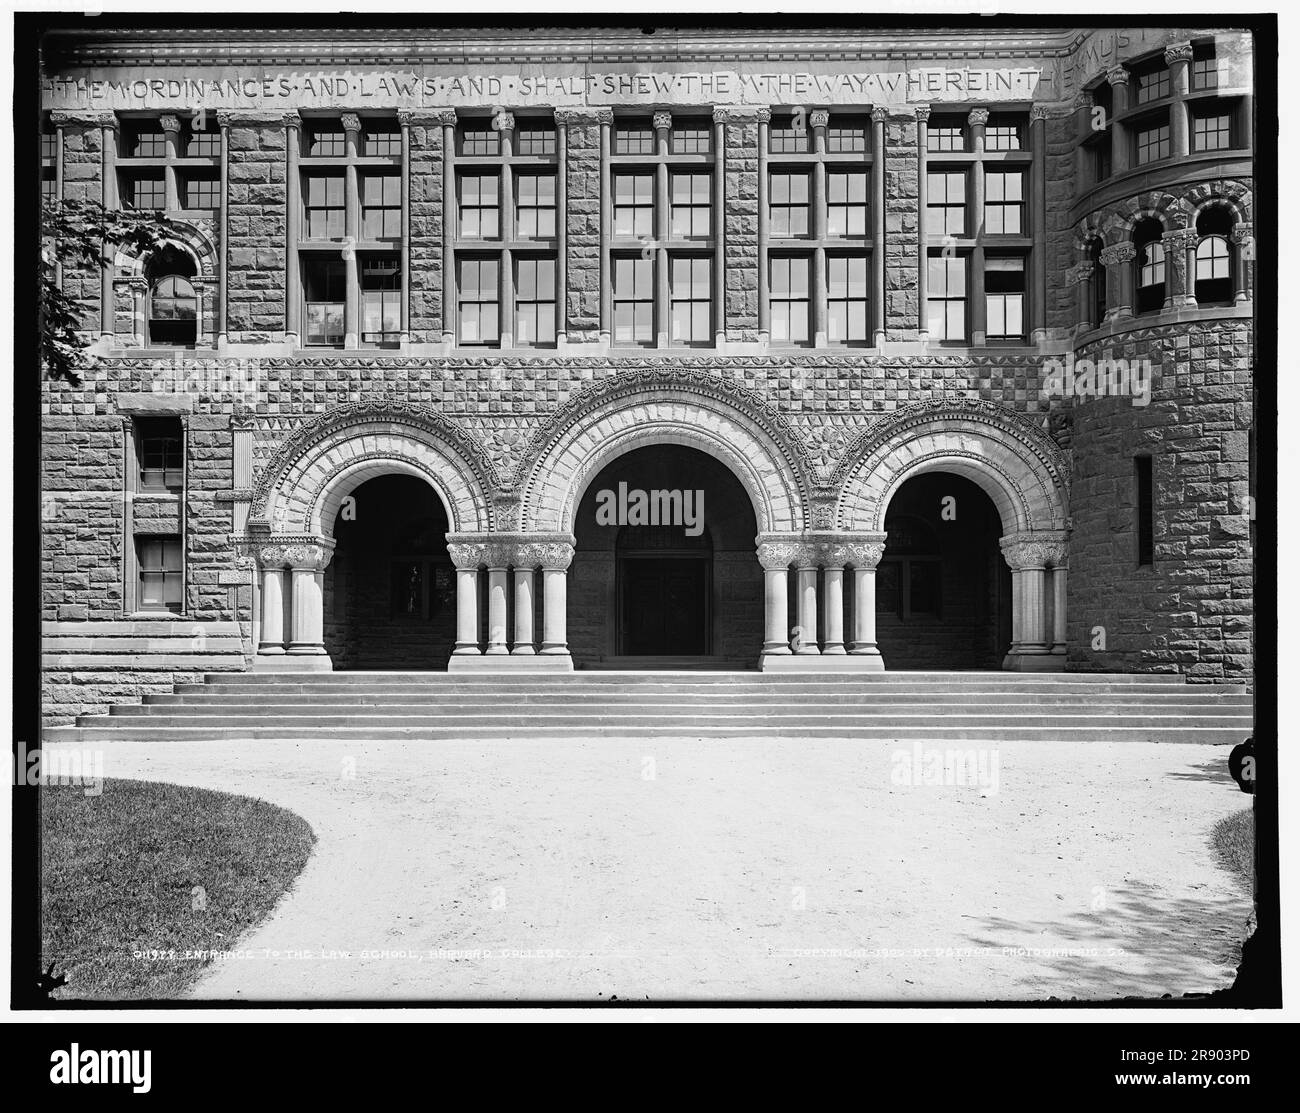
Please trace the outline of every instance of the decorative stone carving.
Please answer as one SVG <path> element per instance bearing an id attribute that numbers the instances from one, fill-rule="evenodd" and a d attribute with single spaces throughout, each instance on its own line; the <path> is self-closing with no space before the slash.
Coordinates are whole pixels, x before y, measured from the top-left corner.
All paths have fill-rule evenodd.
<path id="1" fill-rule="evenodd" d="M 102 112 L 70 110 L 55 110 L 50 113 L 51 122 L 56 126 L 67 125 L 92 126 L 114 126 L 116 122 L 116 115 L 111 112 Z"/>
<path id="2" fill-rule="evenodd" d="M 1191 62 L 1193 55 L 1193 47 L 1191 41 L 1181 43 L 1167 44 L 1164 53 L 1164 57 L 1167 64 L 1171 65 L 1177 62 Z"/>
<path id="3" fill-rule="evenodd" d="M 458 120 L 455 108 L 442 108 L 433 110 L 428 113 L 428 120 L 433 123 L 444 126 L 454 126 Z"/>
<path id="4" fill-rule="evenodd" d="M 918 106 L 914 109 L 917 122 L 927 122 L 931 115 L 932 110 L 930 106 Z"/>
<path id="5" fill-rule="evenodd" d="M 406 127 L 418 123 L 420 119 L 416 112 L 409 110 L 398 110 L 397 115 L 399 126 Z"/>
<path id="6" fill-rule="evenodd" d="M 803 547 L 795 536 L 776 539 L 760 539 L 757 549 L 758 560 L 763 569 L 769 571 L 786 569 L 797 559 Z"/>
<path id="7" fill-rule="evenodd" d="M 511 562 L 516 568 L 529 569 L 540 567 L 544 570 L 563 570 L 568 568 L 574 556 L 574 546 L 565 542 L 557 541 L 532 541 L 515 544 Z"/>
<path id="8" fill-rule="evenodd" d="M 715 122 L 725 124 L 730 123 L 741 124 L 753 122 L 767 123 L 771 120 L 771 109 L 763 106 L 733 105 L 720 105 L 713 108 L 713 118 Z"/>
<path id="9" fill-rule="evenodd" d="M 1184 250 L 1197 244 L 1199 237 L 1195 229 L 1175 229 L 1162 235 L 1161 239 L 1163 244 L 1168 251 Z"/>
<path id="10" fill-rule="evenodd" d="M 1031 122 L 1045 121 L 1051 114 L 1049 109 L 1046 105 L 1036 104 L 1031 107 L 1029 115 Z"/>
<path id="11" fill-rule="evenodd" d="M 340 121 L 345 131 L 352 132 L 361 130 L 361 123 L 359 115 L 352 113 L 345 113 L 340 116 Z"/>
<path id="12" fill-rule="evenodd" d="M 1125 242 L 1109 245 L 1100 252 L 1100 260 L 1104 266 L 1110 267 L 1131 262 L 1136 258 L 1136 247 L 1130 242 Z"/>
<path id="13" fill-rule="evenodd" d="M 495 130 L 502 131 L 513 131 L 515 128 L 515 118 L 513 112 L 503 111 L 499 111 L 493 115 L 493 126 Z"/>
<path id="14" fill-rule="evenodd" d="M 672 118 L 671 113 L 664 111 L 660 111 L 653 114 L 653 126 L 655 130 L 663 130 L 670 129 L 672 125 Z"/>
<path id="15" fill-rule="evenodd" d="M 1241 244 L 1253 241 L 1254 237 L 1253 224 L 1249 222 L 1241 222 L 1234 227 L 1231 232 L 1231 238 L 1234 243 Z"/>
<path id="16" fill-rule="evenodd" d="M 871 111 L 871 120 L 878 123 L 887 120 L 890 114 L 888 109 L 882 106 L 876 106 Z"/>
<path id="17" fill-rule="evenodd" d="M 302 117 L 298 111 L 283 112 L 282 121 L 286 127 L 299 127 L 302 123 Z"/>
<path id="18" fill-rule="evenodd" d="M 973 127 L 986 125 L 990 114 L 988 109 L 981 108 L 971 109 L 968 115 L 968 124 Z"/>
<path id="19" fill-rule="evenodd" d="M 829 111 L 822 109 L 813 110 L 809 115 L 809 125 L 815 129 L 828 127 L 829 122 Z"/>
<path id="20" fill-rule="evenodd" d="M 1111 86 L 1128 85 L 1130 78 L 1129 72 L 1122 66 L 1114 66 L 1106 71 L 1106 79 Z"/>
<path id="21" fill-rule="evenodd" d="M 485 562 L 488 547 L 486 543 L 478 542 L 449 542 L 447 547 L 449 555 L 455 567 L 459 570 L 475 570 Z"/>
<path id="22" fill-rule="evenodd" d="M 181 127 L 180 120 L 176 115 L 170 114 L 164 114 L 159 117 L 159 123 L 165 133 L 179 132 Z"/>
<path id="23" fill-rule="evenodd" d="M 1063 531 L 1039 531 L 1010 534 L 1000 539 L 999 546 L 1009 567 L 1014 570 L 1035 569 L 1064 566 L 1068 552 L 1068 535 Z"/>
<path id="24" fill-rule="evenodd" d="M 281 540 L 257 545 L 254 551 L 259 565 L 264 568 L 279 568 L 287 566 L 296 570 L 324 571 L 333 556 L 333 547 L 319 543 L 294 540 Z"/>

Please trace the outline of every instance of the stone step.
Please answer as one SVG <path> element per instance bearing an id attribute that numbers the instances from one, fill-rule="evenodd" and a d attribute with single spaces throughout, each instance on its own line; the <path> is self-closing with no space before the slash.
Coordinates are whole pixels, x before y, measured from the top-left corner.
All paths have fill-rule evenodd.
<path id="1" fill-rule="evenodd" d="M 590 738 L 626 739 L 689 738 L 706 742 L 726 738 L 843 738 L 857 741 L 1006 742 L 1014 741 L 1069 742 L 1148 742 L 1235 745 L 1250 732 L 1246 727 L 1196 726 L 1068 726 L 1032 727 L 1000 725 L 980 726 L 945 719 L 940 725 L 834 726 L 800 720 L 796 723 L 778 725 L 753 722 L 740 726 L 716 726 L 700 732 L 687 725 L 594 726 L 585 724 L 579 731 L 571 726 L 524 725 L 511 728 L 467 726 L 463 724 L 379 729 L 366 726 L 337 727 L 330 731 L 330 739 L 357 742 L 466 740 L 471 738 L 497 741 Z M 44 741 L 83 744 L 102 741 L 214 741 L 321 740 L 320 728 L 296 727 L 264 723 L 254 727 L 142 726 L 128 733 L 107 726 L 47 728 Z"/>

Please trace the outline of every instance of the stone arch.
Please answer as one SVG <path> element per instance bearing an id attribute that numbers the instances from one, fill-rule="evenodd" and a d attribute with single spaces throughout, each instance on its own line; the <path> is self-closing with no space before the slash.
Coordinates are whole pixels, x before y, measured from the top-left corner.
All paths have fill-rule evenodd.
<path id="1" fill-rule="evenodd" d="M 1104 231 L 1106 243 L 1110 245 L 1129 241 L 1138 222 L 1150 218 L 1157 220 L 1166 232 L 1185 227 L 1187 218 L 1187 207 L 1179 197 L 1163 191 L 1151 191 L 1127 199 L 1117 204 L 1115 208 L 1099 219 L 1099 225 Z"/>
<path id="2" fill-rule="evenodd" d="M 807 469 L 792 446 L 797 442 L 776 414 L 719 383 L 704 383 L 669 374 L 631 382 L 615 382 L 584 394 L 553 420 L 534 442 L 528 457 L 532 462 L 521 488 L 521 529 L 568 532 L 585 488 L 608 462 L 634 449 L 653 444 L 677 444 L 700 449 L 727 464 L 751 499 L 760 531 L 793 531 L 805 527 L 808 488 Z"/>
<path id="3" fill-rule="evenodd" d="M 1253 223 L 1253 196 L 1249 187 L 1243 183 L 1232 179 L 1226 179 L 1198 183 L 1190 187 L 1185 194 L 1184 201 L 1189 211 L 1188 225 L 1194 229 L 1196 218 L 1203 209 L 1216 204 L 1225 206 L 1233 212 L 1237 224 Z"/>
<path id="4" fill-rule="evenodd" d="M 277 534 L 332 537 L 334 519 L 344 497 L 366 480 L 387 474 L 404 474 L 426 479 L 437 493 L 446 509 L 452 532 L 486 532 L 494 529 L 488 492 L 493 488 L 490 465 L 476 444 L 446 419 L 415 406 L 344 406 L 303 427 L 284 444 L 255 486 L 249 522 L 262 522 Z"/>
<path id="5" fill-rule="evenodd" d="M 1004 534 L 1065 529 L 1067 467 L 1059 449 L 1041 429 L 1021 415 L 994 405 L 963 400 L 941 401 L 904 408 L 866 431 L 835 476 L 840 490 L 835 516 L 836 529 L 883 532 L 886 511 L 893 495 L 907 478 L 932 471 L 950 471 L 972 480 L 991 497 L 1001 517 Z"/>
<path id="6" fill-rule="evenodd" d="M 175 247 L 190 256 L 195 265 L 195 280 L 203 282 L 215 280 L 217 274 L 218 252 L 214 235 L 208 227 L 201 223 L 169 218 L 173 228 L 172 233 L 157 239 L 146 249 L 130 252 L 119 249 L 114 259 L 118 277 L 144 278 L 146 265 L 154 253 L 168 246 Z"/>

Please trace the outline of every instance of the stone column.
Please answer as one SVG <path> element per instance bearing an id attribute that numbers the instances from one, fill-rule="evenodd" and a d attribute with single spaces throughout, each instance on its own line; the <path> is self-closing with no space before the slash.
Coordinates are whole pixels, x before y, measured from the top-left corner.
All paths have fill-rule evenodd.
<path id="1" fill-rule="evenodd" d="M 434 114 L 443 129 L 442 160 L 443 187 L 442 197 L 442 342 L 448 350 L 455 346 L 457 309 L 456 297 L 457 281 L 455 270 L 454 242 L 459 219 L 459 209 L 454 168 L 456 117 L 455 109 L 446 109 Z M 477 648 L 477 632 L 475 632 L 475 645 Z"/>
<path id="2" fill-rule="evenodd" d="M 513 267 L 513 253 L 508 245 L 516 238 L 513 178 L 511 163 L 515 123 L 514 113 L 498 111 L 492 122 L 500 134 L 500 148 L 502 156 L 499 185 L 500 193 L 500 233 L 502 245 L 499 296 L 499 347 L 504 350 L 513 347 L 515 342 L 515 285 Z"/>
<path id="3" fill-rule="evenodd" d="M 1136 249 L 1132 243 L 1126 241 L 1105 247 L 1100 254 L 1101 263 L 1107 268 L 1107 299 L 1108 303 L 1107 322 L 1133 317 L 1133 292 L 1134 284 L 1131 264 L 1136 257 Z"/>
<path id="4" fill-rule="evenodd" d="M 323 643 L 323 573 L 333 554 L 333 546 L 319 543 L 290 544 L 284 547 L 284 556 L 291 569 L 291 631 L 288 653 L 292 656 L 321 660 L 301 663 L 304 668 L 329 670 L 332 666 Z"/>
<path id="5" fill-rule="evenodd" d="M 923 344 L 928 342 L 928 239 L 926 221 L 928 199 L 927 184 L 928 162 L 928 120 L 931 114 L 930 106 L 919 106 L 915 109 L 917 124 L 918 167 L 917 175 L 918 249 L 918 340 Z"/>
<path id="6" fill-rule="evenodd" d="M 1191 42 L 1166 45 L 1164 57 L 1170 72 L 1170 87 L 1173 99 L 1170 108 L 1171 153 L 1174 159 L 1185 158 L 1190 154 L 1188 113 L 1186 99 L 1190 91 L 1190 67 L 1193 54 L 1193 48 Z"/>
<path id="7" fill-rule="evenodd" d="M 134 338 L 136 346 L 145 347 L 148 343 L 148 335 L 146 319 L 146 304 L 148 292 L 148 283 L 143 277 L 137 278 L 132 277 L 127 284 L 132 296 Z"/>
<path id="8" fill-rule="evenodd" d="M 881 533 L 848 544 L 849 560 L 854 570 L 854 629 L 851 655 L 862 659 L 862 667 L 872 671 L 883 670 L 883 660 L 876 642 L 876 608 L 875 573 L 885 547 L 886 535 Z"/>
<path id="9" fill-rule="evenodd" d="M 1194 268 L 1189 272 L 1187 255 L 1184 245 L 1183 229 L 1176 229 L 1163 234 L 1160 241 L 1165 254 L 1165 298 L 1161 310 L 1168 310 L 1185 305 L 1187 292 L 1192 286 L 1194 278 Z"/>
<path id="10" fill-rule="evenodd" d="M 457 632 L 453 656 L 471 656 L 476 657 L 480 655 L 478 622 L 478 569 L 484 558 L 485 545 L 480 544 L 449 541 L 448 548 L 449 555 L 456 569 L 457 605 Z"/>
<path id="11" fill-rule="evenodd" d="M 1071 107 L 1075 113 L 1075 158 L 1074 163 L 1075 181 L 1081 189 L 1098 182 L 1093 157 L 1093 148 L 1087 143 L 1094 133 L 1093 120 L 1094 103 L 1092 94 L 1086 91 L 1082 91 L 1076 95 Z"/>
<path id="12" fill-rule="evenodd" d="M 1110 125 L 1111 137 L 1111 158 L 1112 178 L 1128 170 L 1129 158 L 1126 127 L 1117 120 L 1128 109 L 1129 81 L 1128 71 L 1122 66 L 1115 66 L 1107 71 L 1106 78 L 1112 89 L 1112 111 Z"/>
<path id="13" fill-rule="evenodd" d="M 985 181 L 983 160 L 986 140 L 985 130 L 989 116 L 988 109 L 971 109 L 968 119 L 974 158 L 971 164 L 971 178 L 970 187 L 971 211 L 966 234 L 975 237 L 975 245 L 972 250 L 969 281 L 970 301 L 970 343 L 974 346 L 984 346 L 986 342 L 987 324 L 987 309 L 985 297 L 983 236 L 984 232 Z"/>
<path id="14" fill-rule="evenodd" d="M 761 347 L 766 348 L 770 342 L 770 307 L 768 298 L 769 278 L 768 243 L 770 231 L 770 212 L 768 163 L 770 140 L 771 108 L 763 107 L 758 109 L 758 230 L 757 234 L 758 246 L 758 337 Z M 724 280 L 724 299 L 718 310 L 725 320 L 726 313 Z M 720 212 L 718 218 L 720 223 L 725 221 L 725 214 Z"/>
<path id="15" fill-rule="evenodd" d="M 401 138 L 401 218 L 400 278 L 401 286 L 399 332 L 399 347 L 404 351 L 410 343 L 411 319 L 410 307 L 411 281 L 410 250 L 411 228 L 411 172 L 410 168 L 411 148 L 410 128 L 415 115 L 409 111 L 399 111 L 398 116 Z"/>
<path id="16" fill-rule="evenodd" d="M 1077 300 L 1076 309 L 1076 318 L 1079 323 L 1080 332 L 1087 333 L 1100 323 L 1092 321 L 1094 297 L 1094 266 L 1089 260 L 1085 260 L 1072 269 L 1076 279 Z"/>
<path id="17" fill-rule="evenodd" d="M 1013 642 L 1003 664 L 1004 669 L 1015 671 L 1059 671 L 1063 666 L 1062 655 L 1050 653 L 1055 636 L 1047 631 L 1047 570 L 1050 565 L 1065 562 L 1065 535 L 1058 531 L 1027 531 L 1003 537 L 998 544 L 1012 572 Z"/>
<path id="18" fill-rule="evenodd" d="M 1067 568 L 1063 562 L 1053 568 L 1052 586 L 1053 592 L 1053 631 L 1051 653 L 1062 657 L 1066 652 Z"/>
<path id="19" fill-rule="evenodd" d="M 655 186 L 656 192 L 654 236 L 657 241 L 655 251 L 655 312 L 656 346 L 662 350 L 670 346 L 670 303 L 667 243 L 671 236 L 670 201 L 668 168 L 665 160 L 670 150 L 671 114 L 665 111 L 655 112 L 653 119 L 657 151 L 660 159 L 655 170 Z"/>
<path id="20" fill-rule="evenodd" d="M 1253 223 L 1243 222 L 1232 229 L 1231 240 L 1237 247 L 1235 263 L 1234 300 L 1239 305 L 1253 298 L 1253 275 L 1255 252 L 1254 246 Z M 1194 267 L 1194 246 L 1192 247 Z"/>
<path id="21" fill-rule="evenodd" d="M 284 113 L 286 157 L 286 223 L 287 235 L 285 309 L 285 342 L 291 351 L 301 347 L 301 308 L 303 300 L 301 286 L 299 244 L 302 229 L 301 204 L 301 183 L 299 169 L 301 118 L 297 112 Z"/>
<path id="22" fill-rule="evenodd" d="M 873 162 L 871 178 L 872 182 L 872 276 L 871 309 L 873 325 L 873 345 L 878 351 L 884 348 L 886 337 L 886 253 L 885 184 L 886 162 L 885 123 L 889 114 L 885 107 L 872 108 L 872 140 Z"/>
<path id="23" fill-rule="evenodd" d="M 110 210 L 118 208 L 116 158 L 116 115 L 110 111 L 97 115 L 101 128 L 101 192 L 103 208 Z M 116 247 L 104 240 L 101 251 L 106 264 L 101 267 L 100 281 L 101 295 L 101 315 L 100 330 L 101 340 L 111 344 L 115 339 L 116 329 L 116 307 L 113 281 L 115 266 Z"/>
<path id="24" fill-rule="evenodd" d="M 560 659 L 563 668 L 573 668 L 567 640 L 567 571 L 574 554 L 573 541 L 551 541 L 543 543 L 540 556 L 543 575 L 543 613 L 544 629 L 541 656 Z"/>
<path id="25" fill-rule="evenodd" d="M 725 172 L 725 126 L 715 113 L 712 129 L 713 151 L 712 208 L 710 219 L 710 231 L 714 244 L 712 271 L 713 330 L 715 339 L 715 349 L 720 352 L 724 349 L 726 341 L 725 255 L 726 207 Z"/>
<path id="26" fill-rule="evenodd" d="M 790 656 L 788 628 L 788 569 L 798 550 L 798 544 L 792 540 L 763 540 L 759 538 L 757 549 L 758 560 L 764 571 L 765 591 L 765 628 L 760 667 L 768 656 Z"/>
<path id="27" fill-rule="evenodd" d="M 164 132 L 167 155 L 167 164 L 164 171 L 165 187 L 165 209 L 169 212 L 175 212 L 181 209 L 175 161 L 182 156 L 180 144 L 180 118 L 173 114 L 164 114 L 158 119 Z"/>
<path id="28" fill-rule="evenodd" d="M 613 201 L 610 168 L 611 134 L 613 115 L 612 109 L 606 108 L 597 111 L 600 132 L 599 157 L 600 224 L 599 228 L 600 250 L 600 309 L 599 338 L 601 345 L 607 348 L 610 344 L 613 330 L 612 288 L 613 280 L 613 265 L 610 255 L 610 241 L 613 225 Z"/>
<path id="29" fill-rule="evenodd" d="M 813 177 L 810 201 L 813 221 L 812 233 L 816 244 L 813 254 L 810 281 L 811 310 L 812 318 L 810 325 L 814 347 L 823 349 L 827 344 L 826 258 L 824 246 L 827 224 L 827 193 L 825 161 L 826 145 L 826 131 L 829 121 L 829 111 L 815 110 L 809 114 L 809 122 L 813 130 L 813 151 L 818 156 L 813 168 Z M 799 652 L 816 652 L 816 632 L 812 636 L 813 650 L 804 649 Z"/>
<path id="30" fill-rule="evenodd" d="M 512 655 L 527 656 L 535 654 L 534 607 L 535 562 L 536 556 L 528 546 L 520 546 L 514 555 L 514 633 Z"/>
<path id="31" fill-rule="evenodd" d="M 285 652 L 284 605 L 284 567 L 285 557 L 283 548 L 278 546 L 265 546 L 258 552 L 258 561 L 261 571 L 260 632 L 257 651 L 260 656 L 283 656 Z"/>
<path id="32" fill-rule="evenodd" d="M 485 555 L 488 577 L 488 622 L 486 656 L 508 655 L 507 638 L 507 599 L 510 552 L 505 544 L 489 544 Z"/>
<path id="33" fill-rule="evenodd" d="M 348 157 L 346 176 L 345 248 L 342 253 L 346 271 L 345 330 L 344 348 L 352 350 L 358 348 L 361 334 L 359 268 L 355 244 L 361 237 L 359 183 L 356 160 L 360 156 L 359 143 L 361 126 L 359 117 L 354 113 L 344 113 L 340 118 L 346 134 L 346 149 Z"/>
<path id="34" fill-rule="evenodd" d="M 208 288 L 205 282 L 201 280 L 196 280 L 191 283 L 195 298 L 196 307 L 195 338 L 196 347 L 203 347 L 206 342 L 206 323 L 212 319 L 207 307 Z"/>
<path id="35" fill-rule="evenodd" d="M 568 249 L 567 245 L 568 225 L 568 129 L 561 113 L 555 112 L 557 161 L 556 178 L 556 235 L 557 249 L 556 272 L 556 302 L 557 306 L 556 341 L 557 350 L 561 351 L 567 346 L 568 296 Z"/>
<path id="36" fill-rule="evenodd" d="M 847 555 L 843 546 L 833 545 L 823 549 L 824 573 L 824 640 L 822 648 L 823 655 L 842 655 L 846 653 L 844 642 L 844 605 L 843 588 L 844 566 L 847 561 Z"/>
<path id="37" fill-rule="evenodd" d="M 216 344 L 219 351 L 225 350 L 228 340 L 227 306 L 228 302 L 227 287 L 229 228 L 229 133 L 231 121 L 229 112 L 218 112 L 217 117 L 220 130 L 220 160 L 221 182 L 219 244 L 222 257 L 218 267 L 218 301 L 216 315 Z M 294 296 L 291 290 L 286 292 L 286 297 Z"/>
<path id="38" fill-rule="evenodd" d="M 1035 241 L 1031 253 L 1033 285 L 1030 301 L 1031 321 L 1030 340 L 1036 345 L 1040 345 L 1046 337 L 1047 262 L 1047 241 L 1046 164 L 1047 154 L 1046 129 L 1047 107 L 1035 104 L 1030 111 L 1031 146 L 1033 157 L 1031 172 L 1030 233 Z"/>
<path id="39" fill-rule="evenodd" d="M 797 592 L 797 613 L 798 633 L 794 641 L 794 651 L 796 655 L 820 655 L 818 635 L 818 549 L 811 545 L 802 545 L 796 558 Z"/>

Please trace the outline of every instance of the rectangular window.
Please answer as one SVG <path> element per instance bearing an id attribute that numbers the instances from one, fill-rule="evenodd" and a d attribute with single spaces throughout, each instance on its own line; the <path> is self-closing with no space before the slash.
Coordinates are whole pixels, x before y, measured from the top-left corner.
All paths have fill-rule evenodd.
<path id="1" fill-rule="evenodd" d="M 654 318 L 654 268 L 652 260 L 634 256 L 618 256 L 614 261 L 613 309 L 614 313 L 614 344 L 651 346 L 655 345 Z"/>
<path id="2" fill-rule="evenodd" d="M 398 239 L 401 235 L 401 178 L 397 175 L 368 174 L 361 177 L 362 209 L 362 238 L 367 240 L 386 239 Z"/>
<path id="3" fill-rule="evenodd" d="M 460 130 L 460 154 L 464 156 L 497 156 L 500 152 L 500 132 L 489 124 L 476 123 L 471 125 L 464 125 Z"/>
<path id="4" fill-rule="evenodd" d="M 499 191 L 499 175 L 494 173 L 464 173 L 459 176 L 460 204 L 460 236 L 466 238 L 492 239 L 500 236 L 499 217 L 500 206 Z"/>
<path id="5" fill-rule="evenodd" d="M 676 154 L 695 154 L 708 155 L 711 150 L 711 128 L 705 123 L 674 123 L 671 133 L 671 153 Z"/>
<path id="6" fill-rule="evenodd" d="M 777 256 L 770 259 L 769 287 L 771 342 L 778 344 L 806 345 L 810 343 L 810 260 L 805 256 Z"/>
<path id="7" fill-rule="evenodd" d="M 809 176 L 807 172 L 790 172 L 776 171 L 770 175 L 769 204 L 769 235 L 774 238 L 792 238 L 807 237 L 810 233 L 809 209 L 810 205 Z"/>
<path id="8" fill-rule="evenodd" d="M 555 128 L 544 124 L 527 124 L 519 126 L 515 134 L 514 153 L 523 156 L 554 156 L 557 150 L 557 138 Z"/>
<path id="9" fill-rule="evenodd" d="M 1112 175 L 1112 155 L 1110 139 L 1108 135 L 1092 146 L 1094 180 L 1098 182 L 1107 180 Z"/>
<path id="10" fill-rule="evenodd" d="M 708 346 L 713 344 L 711 312 L 711 260 L 706 257 L 691 257 L 673 256 L 670 262 L 671 341 L 674 345 L 695 346 Z"/>
<path id="11" fill-rule="evenodd" d="M 57 178 L 52 169 L 43 169 L 41 180 L 41 195 L 43 204 L 57 202 Z"/>
<path id="12" fill-rule="evenodd" d="M 769 148 L 772 153 L 805 153 L 811 150 L 810 133 L 806 113 L 800 113 L 778 120 L 774 118 L 769 126 Z"/>
<path id="13" fill-rule="evenodd" d="M 966 149 L 964 124 L 959 118 L 947 117 L 936 117 L 929 122 L 927 130 L 927 150 L 933 152 L 960 152 Z"/>
<path id="14" fill-rule="evenodd" d="M 57 133 L 50 131 L 42 131 L 40 138 L 40 156 L 43 160 L 52 161 L 57 158 Z"/>
<path id="15" fill-rule="evenodd" d="M 1153 68 L 1149 68 L 1134 75 L 1136 86 L 1136 104 L 1142 104 L 1161 99 L 1168 96 L 1170 92 L 1170 72 L 1167 66 L 1162 64 Z"/>
<path id="16" fill-rule="evenodd" d="M 826 129 L 826 149 L 828 153 L 865 153 L 867 149 L 867 129 L 862 123 L 842 121 L 838 122 L 832 118 Z"/>
<path id="17" fill-rule="evenodd" d="M 1193 115 L 1193 151 L 1209 151 L 1230 149 L 1232 145 L 1232 116 L 1226 112 L 1207 115 Z"/>
<path id="18" fill-rule="evenodd" d="M 987 256 L 984 267 L 987 338 L 992 339 L 1024 339 L 1025 266 L 1023 256 Z"/>
<path id="19" fill-rule="evenodd" d="M 336 124 L 321 124 L 307 127 L 307 157 L 343 157 L 346 153 L 346 133 Z"/>
<path id="20" fill-rule="evenodd" d="M 521 257 L 515 263 L 515 321 L 514 340 L 519 347 L 543 347 L 554 346 L 556 342 L 556 261 L 550 257 Z"/>
<path id="21" fill-rule="evenodd" d="M 220 208 L 220 180 L 216 177 L 195 176 L 186 176 L 183 180 L 183 205 L 184 209 L 215 210 Z"/>
<path id="22" fill-rule="evenodd" d="M 362 256 L 360 272 L 361 290 L 362 344 L 396 348 L 400 343 L 402 290 L 401 283 L 400 256 L 392 254 Z"/>
<path id="23" fill-rule="evenodd" d="M 695 172 L 676 172 L 671 175 L 670 194 L 670 236 L 674 239 L 708 238 L 711 233 L 711 174 Z"/>
<path id="24" fill-rule="evenodd" d="M 966 177 L 965 171 L 928 171 L 927 176 L 927 234 L 938 235 L 965 235 Z"/>
<path id="25" fill-rule="evenodd" d="M 515 177 L 516 199 L 516 235 L 523 239 L 547 239 L 556 237 L 556 177 L 551 173 L 518 172 Z"/>
<path id="26" fill-rule="evenodd" d="M 141 610 L 181 613 L 183 579 L 181 542 L 178 538 L 170 537 L 143 538 L 139 536 L 136 541 L 139 570 L 139 606 Z"/>
<path id="27" fill-rule="evenodd" d="M 304 178 L 305 195 L 304 218 L 304 236 L 309 239 L 341 239 L 345 233 L 345 180 L 342 175 L 306 174 Z"/>
<path id="28" fill-rule="evenodd" d="M 654 128 L 641 124 L 616 124 L 614 131 L 614 155 L 651 155 L 656 153 L 656 140 Z"/>
<path id="29" fill-rule="evenodd" d="M 652 237 L 654 233 L 654 175 L 645 173 L 616 173 L 613 182 L 614 208 L 614 235 L 622 237 Z"/>
<path id="30" fill-rule="evenodd" d="M 866 173 L 832 171 L 827 174 L 827 220 L 826 231 L 828 237 L 865 237 L 867 233 L 867 197 L 868 189 Z"/>
<path id="31" fill-rule="evenodd" d="M 204 127 L 200 128 L 196 126 L 199 122 L 197 118 L 193 118 L 187 122 L 184 150 L 186 157 L 216 157 L 220 155 L 220 130 L 212 126 L 215 113 L 205 112 L 203 120 Z"/>
<path id="32" fill-rule="evenodd" d="M 829 344 L 863 345 L 868 344 L 867 323 L 868 294 L 867 289 L 867 258 L 863 256 L 828 256 L 827 261 L 827 340 Z"/>
<path id="33" fill-rule="evenodd" d="M 139 176 L 128 181 L 127 199 L 130 207 L 139 210 L 163 210 L 166 205 L 166 191 L 164 175 Z"/>
<path id="34" fill-rule="evenodd" d="M 127 125 L 125 147 L 129 157 L 143 157 L 161 158 L 167 155 L 166 135 L 156 122 L 142 122 L 133 126 Z"/>
<path id="35" fill-rule="evenodd" d="M 985 232 L 991 234 L 1022 235 L 1023 231 L 1023 175 L 1020 171 L 1007 172 L 989 169 L 986 173 Z"/>
<path id="36" fill-rule="evenodd" d="M 931 339 L 943 341 L 964 341 L 966 337 L 966 258 L 961 256 L 945 256 L 940 253 L 933 253 L 929 256 L 927 271 L 927 327 Z"/>
<path id="37" fill-rule="evenodd" d="M 179 418 L 136 418 L 134 425 L 136 450 L 139 467 L 139 485 L 141 490 L 156 491 L 180 491 L 184 484 L 183 461 L 183 426 Z"/>
<path id="38" fill-rule="evenodd" d="M 1219 65 L 1214 44 L 1194 45 L 1191 69 L 1191 87 L 1193 91 L 1209 91 L 1219 88 Z"/>
<path id="39" fill-rule="evenodd" d="M 1137 520 L 1137 562 L 1139 566 L 1151 566 L 1154 562 L 1154 515 L 1153 492 L 1153 457 L 1143 455 L 1135 457 L 1136 510 Z"/>
<path id="40" fill-rule="evenodd" d="M 380 122 L 364 126 L 362 150 L 366 157 L 387 157 L 400 156 L 402 152 L 402 138 L 400 129 Z"/>
<path id="41" fill-rule="evenodd" d="M 1137 164 L 1141 165 L 1170 157 L 1170 128 L 1166 122 L 1138 130 L 1136 138 Z"/>
<path id="42" fill-rule="evenodd" d="M 496 345 L 500 341 L 499 320 L 500 286 L 499 260 L 495 258 L 469 258 L 460 259 L 458 288 L 459 302 L 460 343 L 464 345 Z"/>
<path id="43" fill-rule="evenodd" d="M 305 256 L 302 266 L 304 293 L 304 344 L 320 346 L 343 346 L 345 334 L 346 269 L 341 259 L 315 259 Z"/>
<path id="44" fill-rule="evenodd" d="M 985 151 L 1019 151 L 1023 149 L 1023 125 L 1019 117 L 1000 115 L 991 115 L 986 127 L 985 136 Z"/>

